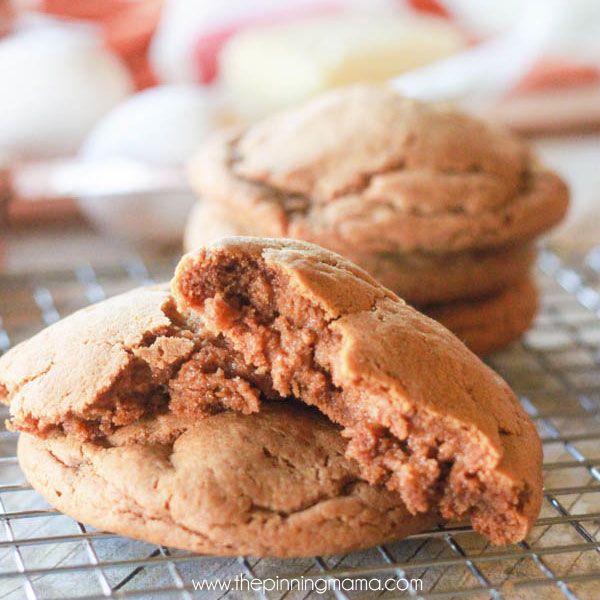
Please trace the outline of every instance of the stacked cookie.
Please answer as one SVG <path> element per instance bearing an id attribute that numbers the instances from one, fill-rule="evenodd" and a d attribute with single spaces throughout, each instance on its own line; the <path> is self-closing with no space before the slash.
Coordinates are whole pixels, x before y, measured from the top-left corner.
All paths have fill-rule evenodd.
<path id="1" fill-rule="evenodd" d="M 227 238 L 182 258 L 169 289 L 140 289 L 79 311 L 10 351 L 0 359 L 0 397 L 10 405 L 10 427 L 20 431 L 19 461 L 31 484 L 57 508 L 89 524 L 141 539 L 200 552 L 289 556 L 346 551 L 401 537 L 445 519 L 465 518 L 497 544 L 523 539 L 539 512 L 542 497 L 541 445 L 534 426 L 507 385 L 441 325 L 412 309 L 364 271 L 340 256 L 308 243 L 257 238 Z"/>
<path id="2" fill-rule="evenodd" d="M 384 87 L 355 87 L 329 93 L 299 108 L 277 115 L 246 129 L 220 133 L 201 149 L 190 168 L 190 179 L 200 199 L 187 227 L 186 248 L 192 249 L 220 235 L 260 235 L 304 239 L 336 251 L 354 261 L 410 303 L 444 323 L 477 352 L 487 353 L 518 337 L 530 323 L 536 311 L 537 294 L 529 272 L 535 257 L 534 239 L 564 217 L 569 195 L 560 177 L 539 165 L 524 143 L 506 131 L 444 107 L 430 106 L 401 98 Z"/>

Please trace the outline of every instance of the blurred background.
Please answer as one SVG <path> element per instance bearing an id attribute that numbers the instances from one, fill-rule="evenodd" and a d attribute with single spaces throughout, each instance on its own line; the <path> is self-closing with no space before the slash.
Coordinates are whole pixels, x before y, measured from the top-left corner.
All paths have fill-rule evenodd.
<path id="1" fill-rule="evenodd" d="M 564 248 L 593 246 L 600 238 L 600 3 L 596 0 L 251 0 L 0 0 L 0 271 L 11 272 L 64 268 L 86 261 L 109 264 L 134 251 L 151 256 L 180 248 L 185 219 L 194 199 L 186 184 L 185 161 L 212 130 L 233 123 L 250 122 L 331 88 L 352 83 L 390 81 L 403 94 L 429 100 L 456 103 L 467 110 L 502 122 L 531 139 L 542 157 L 568 180 L 574 198 L 568 223 L 554 233 L 552 243 Z"/>

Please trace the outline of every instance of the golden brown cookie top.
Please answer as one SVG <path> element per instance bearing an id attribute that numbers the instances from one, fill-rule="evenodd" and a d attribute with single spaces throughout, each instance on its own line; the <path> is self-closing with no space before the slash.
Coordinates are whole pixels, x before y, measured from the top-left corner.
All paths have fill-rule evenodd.
<path id="1" fill-rule="evenodd" d="M 233 145 L 233 172 L 245 178 L 265 183 L 289 193 L 310 196 L 315 202 L 327 202 L 350 193 L 364 191 L 373 183 L 378 184 L 384 176 L 393 175 L 397 181 L 418 175 L 478 175 L 474 180 L 484 181 L 485 177 L 494 178 L 509 196 L 515 194 L 528 162 L 528 153 L 525 145 L 508 133 L 462 114 L 400 97 L 390 89 L 374 87 L 355 87 L 322 96 L 300 108 L 271 117 L 245 131 Z M 403 206 L 419 209 L 439 210 L 456 208 L 449 197 L 439 197 L 412 206 L 407 197 Z M 474 199 L 483 208 L 492 206 L 495 199 L 491 194 Z"/>
<path id="2" fill-rule="evenodd" d="M 501 244 L 512 240 L 530 238 L 560 221 L 567 206 L 567 190 L 556 175 L 538 166 L 524 143 L 508 131 L 446 107 L 429 105 L 400 97 L 389 88 L 364 86 L 332 91 L 304 105 L 269 118 L 242 131 L 218 134 L 198 155 L 190 168 L 190 178 L 202 199 L 230 206 L 232 220 L 237 221 L 248 235 L 278 235 L 312 241 L 343 253 L 344 247 L 352 244 L 383 251 L 404 250 L 450 251 Z"/>

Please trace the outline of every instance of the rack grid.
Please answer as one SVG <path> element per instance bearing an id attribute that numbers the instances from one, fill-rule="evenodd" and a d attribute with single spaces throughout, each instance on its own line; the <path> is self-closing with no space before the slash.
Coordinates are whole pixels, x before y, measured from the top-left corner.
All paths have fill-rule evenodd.
<path id="1" fill-rule="evenodd" d="M 409 593 L 329 591 L 325 596 L 341 600 L 354 597 L 493 598 L 545 598 L 594 599 L 600 595 L 600 246 L 582 255 L 564 255 L 545 248 L 539 255 L 537 277 L 542 293 L 542 308 L 534 326 L 521 342 L 492 357 L 489 363 L 507 379 L 538 426 L 544 447 L 545 498 L 541 516 L 526 542 L 507 547 L 493 547 L 464 524 L 456 524 L 364 551 L 345 555 L 289 560 L 259 559 L 250 557 L 220 558 L 198 555 L 134 541 L 84 526 L 52 509 L 28 486 L 15 458 L 16 434 L 0 431 L 0 598 L 57 599 L 244 597 L 292 598 L 317 597 L 317 592 L 292 592 L 194 591 L 193 579 L 224 581 L 241 573 L 248 578 L 323 578 L 420 578 L 422 587 Z M 73 271 L 0 276 L 0 352 L 11 346 L 80 307 L 136 286 L 168 279 L 173 270 L 175 257 L 149 263 L 136 256 L 118 265 L 98 267 L 86 263 Z"/>

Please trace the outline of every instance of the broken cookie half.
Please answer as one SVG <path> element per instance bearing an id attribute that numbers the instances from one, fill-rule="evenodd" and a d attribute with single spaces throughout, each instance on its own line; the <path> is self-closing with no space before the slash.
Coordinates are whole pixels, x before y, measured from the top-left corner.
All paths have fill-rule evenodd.
<path id="1" fill-rule="evenodd" d="M 81 312 L 52 327 L 0 359 L 1 382 L 11 409 L 13 427 L 37 436 L 65 435 L 87 441 L 103 439 L 136 421 L 172 414 L 193 422 L 227 409 L 250 414 L 275 401 L 303 402 L 317 408 L 342 429 L 347 441 L 346 456 L 357 463 L 362 479 L 396 492 L 412 514 L 440 513 L 446 519 L 469 517 L 474 527 L 496 543 L 515 542 L 524 538 L 540 510 L 541 500 L 541 447 L 537 431 L 508 386 L 446 329 L 412 309 L 359 268 L 337 255 L 307 243 L 255 238 L 227 238 L 182 258 L 172 283 L 172 295 L 163 290 L 138 290 Z"/>

